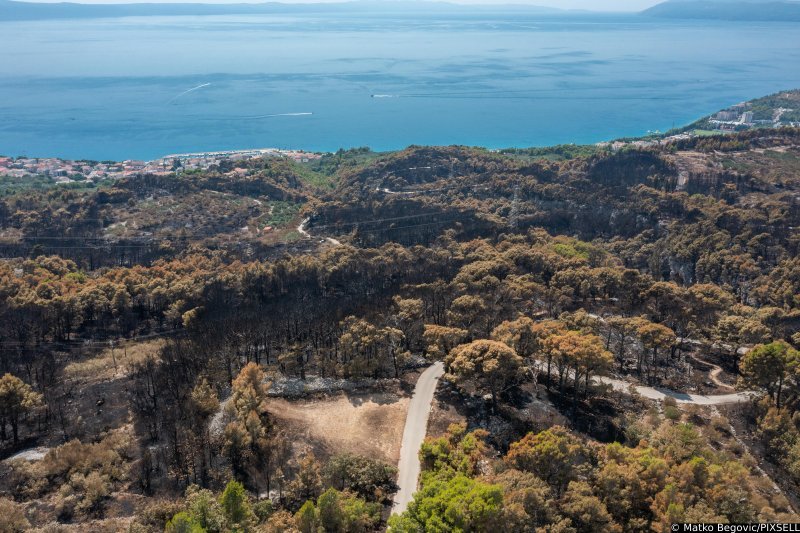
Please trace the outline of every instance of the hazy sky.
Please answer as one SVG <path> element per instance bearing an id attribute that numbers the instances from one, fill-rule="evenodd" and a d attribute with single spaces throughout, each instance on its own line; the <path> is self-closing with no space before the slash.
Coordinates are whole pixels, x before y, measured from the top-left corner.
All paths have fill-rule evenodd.
<path id="1" fill-rule="evenodd" d="M 527 4 L 567 9 L 583 9 L 597 11 L 638 11 L 661 2 L 663 0 L 446 0 L 454 3 L 475 4 Z M 163 0 L 159 2 L 159 0 L 67 0 L 72 2 L 98 4 L 143 2 L 162 3 L 170 3 L 174 2 L 189 3 L 203 2 L 208 3 L 240 3 L 245 2 L 256 3 L 269 0 Z M 286 3 L 307 3 L 341 1 L 347 0 L 276 0 Z M 39 1 L 56 2 L 65 0 L 28 0 L 32 1 Z"/>

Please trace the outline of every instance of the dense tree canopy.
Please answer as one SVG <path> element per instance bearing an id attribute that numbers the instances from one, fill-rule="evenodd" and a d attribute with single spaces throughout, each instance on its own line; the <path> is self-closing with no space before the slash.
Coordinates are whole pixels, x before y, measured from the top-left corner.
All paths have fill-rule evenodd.
<path id="1" fill-rule="evenodd" d="M 488 340 L 478 340 L 468 344 L 461 345 L 452 350 L 446 360 L 447 367 L 457 381 L 462 383 L 469 382 L 474 384 L 478 390 L 490 394 L 493 402 L 497 403 L 497 396 L 503 392 L 509 384 L 519 377 L 522 358 L 511 348 L 500 342 Z"/>
<path id="2" fill-rule="evenodd" d="M 52 447 L 40 462 L 16 467 L 0 488 L 56 521 L 100 520 L 125 490 L 159 506 L 137 509 L 136 527 L 185 531 L 240 529 L 360 531 L 381 528 L 381 510 L 395 489 L 393 467 L 373 457 L 302 445 L 269 407 L 272 395 L 300 393 L 312 385 L 408 392 L 408 370 L 444 360 L 451 385 L 438 392 L 468 423 L 422 445 L 422 489 L 406 514 L 394 520 L 397 530 L 624 531 L 658 530 L 675 521 L 755 521 L 776 519 L 788 507 L 753 481 L 747 445 L 756 438 L 765 458 L 800 487 L 800 436 L 798 358 L 800 319 L 800 155 L 798 130 L 786 129 L 687 140 L 645 148 L 570 147 L 502 153 L 463 147 L 415 147 L 383 155 L 364 150 L 340 151 L 308 165 L 272 158 L 223 163 L 218 168 L 177 176 L 134 176 L 92 188 L 19 188 L 0 197 L 0 445 L 7 456 L 32 442 Z M 729 391 L 739 372 L 742 387 L 761 393 L 739 413 L 740 443 L 722 418 L 668 402 L 656 407 L 641 398 L 598 385 L 597 377 L 609 373 L 630 383 L 704 394 Z M 552 426 L 562 415 L 575 431 Z M 607 442 L 587 440 L 579 430 Z"/>

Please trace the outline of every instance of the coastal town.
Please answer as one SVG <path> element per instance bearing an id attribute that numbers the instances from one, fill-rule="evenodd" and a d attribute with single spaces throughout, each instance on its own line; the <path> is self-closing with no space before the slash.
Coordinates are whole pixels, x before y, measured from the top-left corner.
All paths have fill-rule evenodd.
<path id="1" fill-rule="evenodd" d="M 764 118 L 757 118 L 755 112 L 751 108 L 751 104 L 747 102 L 743 102 L 726 109 L 718 112 L 708 120 L 709 125 L 714 129 L 721 131 L 738 131 L 755 127 L 779 127 L 783 126 L 794 127 L 800 126 L 800 121 L 790 120 L 786 120 L 787 115 L 794 111 L 793 109 L 780 107 L 772 111 L 772 116 Z"/>
<path id="2" fill-rule="evenodd" d="M 795 106 L 791 108 L 784 106 L 791 103 L 796 103 L 800 94 L 796 91 L 790 91 L 781 94 L 736 104 L 719 111 L 712 115 L 699 120 L 679 130 L 672 130 L 664 135 L 660 132 L 649 132 L 647 137 L 635 139 L 625 139 L 595 143 L 599 147 L 617 150 L 627 147 L 646 148 L 665 145 L 694 137 L 736 132 L 757 128 L 800 127 L 800 114 Z"/>
<path id="3" fill-rule="evenodd" d="M 205 170 L 220 166 L 222 162 L 234 162 L 263 157 L 279 157 L 291 159 L 298 162 L 307 162 L 322 157 L 320 153 L 272 148 L 203 152 L 167 155 L 151 161 L 127 160 L 118 162 L 111 161 L 72 160 L 56 158 L 14 157 L 0 156 L 0 177 L 22 178 L 30 176 L 42 176 L 50 179 L 57 183 L 65 183 L 86 181 L 97 182 L 144 174 L 157 175 L 169 175 L 188 171 Z M 228 173 L 239 171 L 235 167 Z"/>
<path id="4" fill-rule="evenodd" d="M 725 132 L 732 132 L 755 128 L 800 127 L 800 115 L 797 110 L 798 98 L 797 90 L 747 102 L 741 102 L 724 109 L 701 121 L 705 127 L 712 131 Z M 789 104 L 793 107 L 785 107 Z"/>

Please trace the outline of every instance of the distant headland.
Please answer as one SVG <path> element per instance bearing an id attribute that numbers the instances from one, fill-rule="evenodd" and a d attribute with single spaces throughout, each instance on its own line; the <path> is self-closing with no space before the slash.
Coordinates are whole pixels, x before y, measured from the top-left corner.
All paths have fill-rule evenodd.
<path id="1" fill-rule="evenodd" d="M 278 14 L 325 14 L 370 13 L 414 13 L 436 15 L 461 15 L 466 14 L 517 13 L 547 15 L 568 15 L 577 16 L 591 12 L 576 10 L 567 10 L 510 2 L 506 4 L 461 4 L 438 1 L 388 0 L 362 0 L 322 3 L 286 3 L 278 2 L 222 4 L 206 3 L 139 3 L 117 4 L 86 4 L 70 2 L 47 3 L 0 0 L 0 22 L 5 21 L 166 16 L 255 15 Z M 641 12 L 642 16 L 666 19 L 705 19 L 747 21 L 800 21 L 800 2 L 783 0 L 669 0 Z"/>

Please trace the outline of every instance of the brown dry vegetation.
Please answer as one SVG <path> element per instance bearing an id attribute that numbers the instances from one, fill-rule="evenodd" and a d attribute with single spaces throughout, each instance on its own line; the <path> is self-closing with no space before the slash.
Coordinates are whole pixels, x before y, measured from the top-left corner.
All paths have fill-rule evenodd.
<path id="1" fill-rule="evenodd" d="M 312 448 L 317 457 L 325 457 L 341 453 L 351 453 L 395 464 L 398 459 L 409 398 L 393 392 L 382 392 L 369 394 L 353 394 L 339 393 L 323 399 L 291 401 L 277 398 L 270 400 L 268 409 L 277 420 L 277 424 L 286 429 L 293 441 Z"/>
<path id="2" fill-rule="evenodd" d="M 97 355 L 81 361 L 72 362 L 65 367 L 64 374 L 67 379 L 92 381 L 110 379 L 128 375 L 133 367 L 141 364 L 149 358 L 156 358 L 159 352 L 166 342 L 162 339 L 155 339 L 142 342 L 125 342 L 111 348 L 107 348 Z"/>
<path id="3" fill-rule="evenodd" d="M 443 435 L 452 421 L 490 432 L 486 438 L 488 458 L 504 455 L 512 443 L 554 425 L 570 425 L 582 448 L 585 437 L 625 444 L 626 469 L 640 453 L 659 453 L 678 478 L 685 461 L 668 457 L 689 437 L 694 445 L 689 454 L 733 472 L 721 482 L 696 494 L 686 491 L 685 507 L 699 513 L 698 499 L 725 493 L 726 503 L 711 510 L 729 520 L 742 518 L 726 505 L 730 478 L 746 478 L 755 510 L 765 507 L 782 514 L 788 508 L 756 475 L 756 463 L 724 422 L 712 412 L 683 412 L 672 404 L 657 408 L 651 402 L 591 386 L 591 377 L 604 372 L 681 391 L 709 392 L 707 368 L 677 341 L 696 338 L 703 347 L 720 346 L 718 355 L 700 352 L 731 375 L 721 376 L 733 384 L 739 362 L 739 348 L 777 340 L 800 347 L 799 131 L 707 139 L 653 150 L 600 153 L 564 162 L 509 160 L 479 150 L 413 148 L 338 176 L 339 188 L 298 212 L 294 207 L 311 200 L 298 187 L 278 188 L 258 176 L 244 184 L 207 173 L 157 181 L 146 176 L 83 197 L 77 193 L 20 196 L 0 202 L 6 226 L 28 235 L 30 248 L 9 246 L 0 268 L 0 337 L 8 347 L 0 362 L 44 397 L 42 403 L 27 407 L 19 435 L 4 437 L 4 454 L 36 445 L 56 446 L 71 441 L 38 465 L 19 466 L 28 476 L 13 488 L 7 476 L 0 491 L 37 514 L 36 528 L 58 519 L 86 523 L 88 530 L 114 530 L 122 521 L 100 525 L 95 520 L 138 515 L 146 505 L 134 505 L 136 497 L 160 506 L 145 531 L 156 531 L 186 505 L 177 501 L 191 483 L 219 492 L 231 477 L 242 480 L 251 495 L 278 493 L 276 505 L 284 514 L 316 502 L 333 477 L 322 472 L 343 452 L 359 457 L 338 459 L 371 483 L 338 483 L 335 490 L 353 490 L 382 506 L 393 490 L 385 470 L 368 459 L 396 463 L 414 374 L 401 374 L 421 356 L 444 358 L 463 342 L 504 343 L 508 346 L 493 352 L 514 364 L 482 365 L 483 376 L 451 364 L 456 386 L 441 387 L 430 421 L 430 435 Z M 370 394 L 340 393 L 293 401 L 269 398 L 261 371 L 287 378 L 400 379 L 401 385 Z M 792 412 L 768 417 L 772 457 L 798 459 L 769 473 L 786 479 L 787 488 L 800 482 L 800 374 L 792 376 L 786 403 Z M 309 249 L 326 235 L 346 241 L 321 253 L 264 261 L 266 242 L 280 233 L 249 239 L 241 227 L 269 224 L 297 237 L 293 229 L 303 216 L 314 239 L 302 238 Z M 566 501 L 561 482 L 552 486 L 565 517 L 580 521 L 573 504 L 613 500 L 592 476 L 583 477 Z M 152 217 L 152 241 L 137 233 L 117 235 L 131 247 L 94 244 L 100 218 L 105 224 Z M 673 501 L 644 504 L 636 520 L 619 512 L 613 518 L 633 532 L 662 522 Z M 554 364 L 548 397 L 533 372 L 521 372 L 519 357 Z M 190 230 L 181 246 L 164 246 L 160 239 L 202 225 L 228 247 L 213 247 Z M 228 411 L 221 437 L 205 431 L 223 399 L 239 397 Z M 110 339 L 169 333 L 169 339 L 108 347 Z M 129 423 L 125 446 L 107 437 Z M 754 416 L 740 432 L 765 433 Z M 772 520 L 773 514 L 747 514 L 746 519 Z M 494 406 L 482 398 L 499 389 Z M 391 196 L 382 187 L 409 194 Z M 280 215 L 267 208 L 285 204 Z M 660 438 L 646 451 L 651 435 Z"/>

